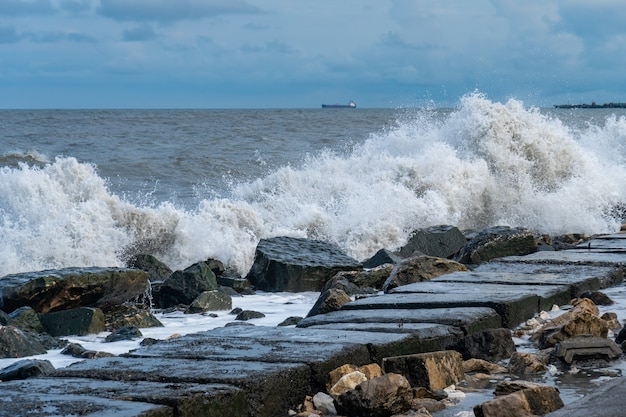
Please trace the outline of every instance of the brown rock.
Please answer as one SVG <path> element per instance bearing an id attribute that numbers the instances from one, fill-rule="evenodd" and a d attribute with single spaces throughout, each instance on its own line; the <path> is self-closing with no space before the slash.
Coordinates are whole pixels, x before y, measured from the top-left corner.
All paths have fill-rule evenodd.
<path id="1" fill-rule="evenodd" d="M 383 285 L 382 289 L 386 292 L 396 287 L 417 282 L 428 281 L 439 276 L 454 272 L 468 271 L 468 268 L 464 265 L 448 259 L 429 256 L 419 256 L 406 259 L 395 267 Z"/>
<path id="2" fill-rule="evenodd" d="M 540 415 L 545 415 L 556 410 L 564 406 L 557 388 L 549 386 L 535 386 L 497 397 L 474 407 L 474 414 L 478 417 L 530 417 Z"/>
<path id="3" fill-rule="evenodd" d="M 397 373 L 406 377 L 412 386 L 417 387 L 424 387 L 432 391 L 442 389 L 451 385 L 456 384 L 464 379 L 461 354 L 455 351 L 441 351 L 434 352 L 383 358 L 383 369 L 385 373 Z"/>
<path id="4" fill-rule="evenodd" d="M 352 301 L 352 300 L 343 290 L 334 288 L 328 290 L 321 294 L 316 302 L 307 315 L 309 317 L 319 314 L 323 314 L 334 311 L 338 311 L 341 307 L 343 305 Z"/>
<path id="5" fill-rule="evenodd" d="M 608 334 L 608 323 L 595 315 L 584 311 L 571 317 L 561 327 L 544 329 L 542 335 L 540 344 L 541 348 L 545 348 L 553 346 L 562 341 L 572 337 L 583 335 L 588 335 L 602 338 L 606 338 Z"/>
<path id="6" fill-rule="evenodd" d="M 498 373 L 506 373 L 508 368 L 480 359 L 475 359 L 473 358 L 468 360 L 463 361 L 463 369 L 464 373 L 470 373 L 477 372 L 493 374 Z"/>
<path id="7" fill-rule="evenodd" d="M 384 375 L 362 383 L 358 385 L 353 389 L 342 394 L 337 397 L 338 408 L 338 412 L 349 417 L 354 416 L 386 417 L 403 412 L 408 411 L 411 407 L 413 392 L 408 380 L 400 374 L 389 373 Z"/>
<path id="8" fill-rule="evenodd" d="M 547 370 L 547 366 L 537 355 L 526 352 L 516 352 L 511 356 L 508 367 L 509 372 L 516 374 L 522 374 L 543 373 Z"/>

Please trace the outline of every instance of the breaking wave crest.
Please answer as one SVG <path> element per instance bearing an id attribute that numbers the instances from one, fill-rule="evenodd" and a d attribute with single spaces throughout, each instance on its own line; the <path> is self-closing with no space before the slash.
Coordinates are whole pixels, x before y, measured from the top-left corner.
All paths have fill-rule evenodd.
<path id="1" fill-rule="evenodd" d="M 381 248 L 395 249 L 404 244 L 413 229 L 440 224 L 452 224 L 466 230 L 498 225 L 523 226 L 539 232 L 556 234 L 569 232 L 600 233 L 616 231 L 622 221 L 620 208 L 626 203 L 626 149 L 626 119 L 612 116 L 598 124 L 572 128 L 556 118 L 512 99 L 504 103 L 493 102 L 478 93 L 463 97 L 458 107 L 449 111 L 417 110 L 403 113 L 393 128 L 373 133 L 363 142 L 344 154 L 328 151 L 308 157 L 299 167 L 286 166 L 254 181 L 235 185 L 229 198 L 204 198 L 194 209 L 176 207 L 173 203 L 135 205 L 112 193 L 94 165 L 82 163 L 69 156 L 39 163 L 23 161 L 0 168 L 0 274 L 69 266 L 121 266 L 134 252 L 152 253 L 174 269 L 182 268 L 207 257 L 218 258 L 244 275 L 250 268 L 258 239 L 282 235 L 323 239 L 334 243 L 359 260 L 365 259 Z"/>

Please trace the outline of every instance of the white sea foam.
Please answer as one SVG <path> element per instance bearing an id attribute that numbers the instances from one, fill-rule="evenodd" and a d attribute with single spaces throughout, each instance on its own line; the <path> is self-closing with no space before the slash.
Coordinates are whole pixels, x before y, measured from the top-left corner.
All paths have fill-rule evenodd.
<path id="1" fill-rule="evenodd" d="M 0 275 L 26 271 L 69 266 L 121 266 L 130 252 L 151 252 L 176 270 L 208 257 L 218 258 L 245 275 L 249 268 L 259 239 L 282 235 L 316 238 L 336 243 L 349 254 L 362 261 L 383 247 L 393 250 L 404 244 L 412 229 L 439 224 L 450 224 L 473 229 L 496 225 L 525 226 L 536 231 L 555 234 L 569 232 L 600 233 L 618 230 L 621 219 L 611 214 L 626 201 L 625 160 L 626 119 L 614 117 L 577 128 L 568 127 L 558 119 L 527 108 L 517 100 L 495 103 L 477 93 L 462 98 L 459 106 L 444 117 L 431 110 L 407 112 L 389 129 L 375 133 L 343 155 L 329 151 L 310 156 L 299 167 L 285 166 L 256 181 L 234 185 L 230 198 L 203 198 L 195 208 L 181 208 L 167 202 L 157 205 L 132 204 L 111 192 L 95 167 L 70 157 L 58 157 L 41 167 L 24 165 L 0 168 Z"/>

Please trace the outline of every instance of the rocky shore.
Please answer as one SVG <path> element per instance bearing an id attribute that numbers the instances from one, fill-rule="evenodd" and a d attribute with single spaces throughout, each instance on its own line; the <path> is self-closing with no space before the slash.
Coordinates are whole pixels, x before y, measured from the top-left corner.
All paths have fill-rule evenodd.
<path id="1" fill-rule="evenodd" d="M 0 278 L 0 357 L 27 357 L 63 346 L 65 353 L 85 360 L 58 370 L 44 361 L 22 360 L 0 371 L 0 416 L 49 416 L 66 415 L 271 417 L 292 415 L 393 416 L 437 416 L 478 386 L 497 381 L 494 397 L 473 407 L 474 416 L 566 414 L 558 388 L 532 381 L 551 368 L 564 370 L 600 365 L 620 359 L 626 332 L 613 314 L 600 315 L 598 306 L 611 301 L 599 291 L 622 284 L 626 257 L 626 234 L 546 236 L 520 228 L 497 227 L 465 234 L 452 225 L 416 230 L 407 244 L 393 252 L 383 248 L 367 261 L 355 261 L 327 242 L 281 237 L 260 241 L 252 268 L 246 276 L 240 276 L 213 259 L 199 262 L 182 271 L 173 271 L 149 255 L 135 256 L 125 268 L 75 268 L 10 275 Z M 63 336 L 111 331 L 111 338 L 142 338 L 140 329 L 161 325 L 153 314 L 154 308 L 196 314 L 232 310 L 231 296 L 259 291 L 320 291 L 320 297 L 306 317 L 294 317 L 277 327 L 253 326 L 246 321 L 261 313 L 249 310 L 236 311 L 237 324 L 166 340 L 143 339 L 140 348 L 119 356 L 88 350 L 63 340 Z M 525 336 L 536 348 L 537 354 L 518 351 L 513 339 Z M 568 311 L 554 319 L 548 312 L 556 306 L 568 306 Z"/>

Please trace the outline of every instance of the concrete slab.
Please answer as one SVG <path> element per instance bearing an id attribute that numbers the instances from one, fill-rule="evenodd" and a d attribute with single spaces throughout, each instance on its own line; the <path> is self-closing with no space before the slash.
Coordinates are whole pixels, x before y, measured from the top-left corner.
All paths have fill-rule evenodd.
<path id="1" fill-rule="evenodd" d="M 502 320 L 501 327 L 508 327 L 512 328 L 539 313 L 540 297 L 533 293 L 513 292 L 509 291 L 504 294 L 491 293 L 485 294 L 476 293 L 470 294 L 459 292 L 450 294 L 436 293 L 430 293 L 402 292 L 398 291 L 393 293 L 368 297 L 353 301 L 342 306 L 342 310 L 404 309 L 410 309 L 414 310 L 421 309 L 471 307 L 486 307 L 491 308 L 499 314 Z M 393 290 L 401 289 L 407 286 L 402 286 Z"/>
<path id="2" fill-rule="evenodd" d="M 122 401 L 133 402 L 120 408 L 131 411 L 138 406 L 139 415 L 155 415 L 187 417 L 194 417 L 200 415 L 219 415 L 223 417 L 246 417 L 248 412 L 247 403 L 243 391 L 233 386 L 218 384 L 159 383 L 138 381 L 128 382 L 107 380 L 103 381 L 79 378 L 64 378 L 46 379 L 42 378 L 7 382 L 0 384 L 0 398 L 4 401 L 10 401 L 8 408 L 2 407 L 1 416 L 6 411 L 15 411 L 15 407 L 25 407 L 11 416 L 25 415 L 24 411 L 29 407 L 39 410 L 57 410 L 51 414 L 35 414 L 38 415 L 87 415 L 96 396 L 99 402 L 103 399 L 112 400 L 112 405 Z M 74 414 L 62 414 L 57 403 L 60 396 L 69 395 L 75 396 L 76 402 L 72 405 Z M 114 407 L 110 412 L 117 411 Z"/>
<path id="3" fill-rule="evenodd" d="M 547 415 L 547 417 L 592 417 L 625 416 L 626 410 L 625 380 L 623 376 L 597 386 L 594 392 L 580 399 L 570 403 L 564 407 L 554 412 Z"/>
<path id="4" fill-rule="evenodd" d="M 500 283 L 516 283 L 520 282 L 529 283 L 533 282 L 569 285 L 572 289 L 572 296 L 575 297 L 586 291 L 594 291 L 616 285 L 623 282 L 624 268 L 612 266 L 572 265 L 565 263 L 533 263 L 501 262 L 497 260 L 482 264 L 475 268 L 473 272 L 478 273 L 496 273 L 503 276 L 495 279 Z M 440 277 L 444 280 L 448 275 Z"/>
<path id="5" fill-rule="evenodd" d="M 531 263 L 544 263 L 559 264 L 580 265 L 609 266 L 618 267 L 622 268 L 626 267 L 626 254 L 618 252 L 606 252 L 594 251 L 586 249 L 571 249 L 559 251 L 541 251 L 531 254 L 523 256 L 514 256 L 498 258 L 498 262 Z"/>
<path id="6" fill-rule="evenodd" d="M 470 300 L 482 300 L 486 299 L 498 300 L 504 298 L 512 298 L 517 297 L 521 294 L 532 294 L 538 297 L 537 312 L 544 310 L 548 310 L 554 305 L 561 305 L 569 303 L 571 299 L 569 287 L 564 285 L 528 285 L 524 284 L 516 285 L 481 283 L 474 283 L 470 284 L 449 282 L 437 282 L 430 281 L 426 282 L 420 282 L 399 287 L 393 289 L 390 293 L 420 293 L 448 295 L 452 297 L 459 295 Z"/>
<path id="7" fill-rule="evenodd" d="M 68 394 L 60 395 L 50 395 L 43 397 L 35 393 L 23 393 L 23 395 L 17 396 L 0 397 L 0 417 L 32 416 L 43 417 L 73 416 L 90 417 L 174 417 L 173 410 L 168 406 L 117 400 L 105 399 L 92 396 L 85 396 Z"/>
<path id="8" fill-rule="evenodd" d="M 170 358 L 139 358 L 116 357 L 95 359 L 73 364 L 58 370 L 50 377 L 75 378 L 85 378 L 131 382 L 136 381 L 158 382 L 165 385 L 183 383 L 210 384 L 218 383 L 236 386 L 244 392 L 248 401 L 248 417 L 273 417 L 285 414 L 286 410 L 294 408 L 311 391 L 312 371 L 308 365 L 301 363 L 275 363 L 244 361 L 193 360 Z"/>
<path id="9" fill-rule="evenodd" d="M 297 327 L 324 326 L 333 324 L 352 325 L 370 324 L 371 325 L 388 324 L 396 327 L 402 323 L 404 328 L 410 324 L 421 325 L 429 323 L 455 327 L 461 329 L 465 335 L 477 333 L 489 329 L 501 327 L 503 321 L 494 309 L 486 307 L 461 307 L 457 308 L 443 308 L 421 309 L 407 311 L 406 309 L 344 310 L 308 317 L 299 322 Z"/>

